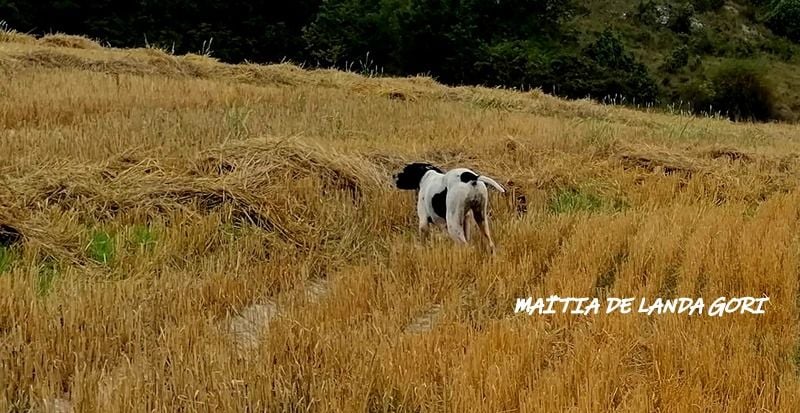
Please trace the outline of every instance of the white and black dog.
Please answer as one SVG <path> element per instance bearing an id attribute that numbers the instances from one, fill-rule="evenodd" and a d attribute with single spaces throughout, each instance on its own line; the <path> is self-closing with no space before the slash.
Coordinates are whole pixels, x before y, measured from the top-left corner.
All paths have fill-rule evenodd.
<path id="1" fill-rule="evenodd" d="M 481 233 L 487 238 L 492 255 L 495 251 L 495 246 L 490 233 L 488 221 L 488 195 L 487 184 L 502 193 L 506 190 L 491 178 L 479 175 L 467 168 L 457 168 L 445 172 L 429 163 L 412 163 L 405 166 L 401 173 L 394 175 L 395 185 L 398 189 L 416 191 L 418 195 L 417 204 L 420 237 L 426 238 L 431 224 L 446 225 L 450 237 L 457 242 L 465 244 L 468 242 L 468 217 L 471 213 Z"/>

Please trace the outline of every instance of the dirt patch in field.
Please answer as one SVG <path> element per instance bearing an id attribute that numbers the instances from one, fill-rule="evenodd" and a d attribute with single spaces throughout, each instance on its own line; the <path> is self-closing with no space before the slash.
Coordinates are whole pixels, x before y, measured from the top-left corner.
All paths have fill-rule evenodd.
<path id="1" fill-rule="evenodd" d="M 266 300 L 261 303 L 250 305 L 228 321 L 228 327 L 238 347 L 242 350 L 251 350 L 257 347 L 263 334 L 267 334 L 269 330 L 269 323 L 279 315 L 279 310 L 277 304 L 270 300 Z"/>
<path id="2" fill-rule="evenodd" d="M 330 289 L 329 285 L 329 281 L 325 278 L 316 278 L 308 281 L 305 286 L 304 290 L 303 290 L 307 298 L 312 302 L 317 302 L 327 295 Z"/>
<path id="3" fill-rule="evenodd" d="M 704 151 L 704 155 L 705 155 L 713 159 L 725 159 L 731 161 L 738 161 L 749 162 L 754 160 L 752 155 L 746 153 L 737 149 L 729 147 L 714 147 Z"/>
<path id="4" fill-rule="evenodd" d="M 616 154 L 617 159 L 627 167 L 644 169 L 654 173 L 659 173 L 667 175 L 674 174 L 680 174 L 689 177 L 698 172 L 705 169 L 706 165 L 702 161 L 677 153 L 668 151 L 658 148 L 636 148 L 634 149 L 623 149 Z"/>
<path id="5" fill-rule="evenodd" d="M 404 330 L 404 332 L 412 334 L 423 333 L 430 332 L 437 323 L 441 316 L 442 310 L 441 305 L 433 305 L 433 306 L 416 317 Z"/>
<path id="6" fill-rule="evenodd" d="M 69 400 L 62 398 L 45 399 L 42 404 L 42 413 L 72 413 L 75 411 L 72 404 Z"/>
<path id="7" fill-rule="evenodd" d="M 283 314 L 279 304 L 271 298 L 265 298 L 255 303 L 250 305 L 226 320 L 223 326 L 223 330 L 229 332 L 238 350 L 245 352 L 256 349 L 259 344 L 270 331 L 270 323 Z M 317 303 L 329 293 L 329 287 L 327 279 L 314 278 L 306 281 L 293 290 L 293 294 L 302 296 L 311 303 Z"/>

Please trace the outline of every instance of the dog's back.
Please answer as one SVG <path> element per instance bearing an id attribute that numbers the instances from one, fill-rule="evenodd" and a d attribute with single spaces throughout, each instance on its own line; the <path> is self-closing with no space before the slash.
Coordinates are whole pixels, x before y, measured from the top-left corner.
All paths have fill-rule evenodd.
<path id="1" fill-rule="evenodd" d="M 486 176 L 479 175 L 467 168 L 456 168 L 446 172 L 444 179 L 448 188 L 454 188 L 460 183 L 469 185 L 477 188 L 482 186 L 485 190 L 487 185 L 491 186 L 502 193 L 506 191 L 504 188 L 492 179 Z"/>

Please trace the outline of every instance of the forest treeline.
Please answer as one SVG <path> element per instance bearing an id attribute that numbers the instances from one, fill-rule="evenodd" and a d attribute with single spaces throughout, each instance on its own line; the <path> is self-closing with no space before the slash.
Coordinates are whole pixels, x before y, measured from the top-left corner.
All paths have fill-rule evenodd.
<path id="1" fill-rule="evenodd" d="M 56 32 L 85 35 L 117 48 L 152 45 L 178 53 L 208 52 L 221 61 L 267 63 L 288 61 L 313 67 L 333 67 L 392 76 L 426 74 L 445 84 L 497 86 L 525 89 L 536 88 L 567 98 L 590 98 L 632 105 L 663 105 L 686 102 L 696 111 L 722 112 L 735 119 L 769 120 L 777 117 L 774 89 L 765 80 L 765 69 L 752 63 L 759 52 L 787 62 L 794 59 L 795 42 L 800 42 L 800 0 L 753 0 L 742 6 L 752 11 L 752 19 L 771 33 L 768 44 L 760 44 L 749 55 L 717 38 L 715 43 L 714 32 L 699 30 L 701 18 L 724 7 L 724 1 L 659 2 L 644 0 L 633 3 L 622 25 L 595 20 L 595 29 L 585 27 L 592 3 L 573 0 L 297 0 L 284 2 L 257 0 L 145 0 L 131 1 L 91 0 L 0 0 L 0 18 L 15 30 L 37 34 Z M 646 61 L 648 48 L 658 48 L 658 39 L 638 38 L 653 30 L 668 33 L 670 50 L 658 65 Z M 708 56 L 730 58 L 708 70 L 696 70 Z M 631 44 L 645 51 L 644 59 L 632 49 Z"/>

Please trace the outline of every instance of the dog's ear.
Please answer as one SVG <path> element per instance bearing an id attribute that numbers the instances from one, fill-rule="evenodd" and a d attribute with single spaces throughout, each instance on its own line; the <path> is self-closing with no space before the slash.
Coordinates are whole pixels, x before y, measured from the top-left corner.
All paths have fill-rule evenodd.
<path id="1" fill-rule="evenodd" d="M 440 169 L 428 163 L 417 162 L 406 165 L 402 171 L 394 176 L 395 185 L 398 189 L 407 190 L 419 190 L 421 181 L 427 172 L 432 170 L 441 173 Z"/>

